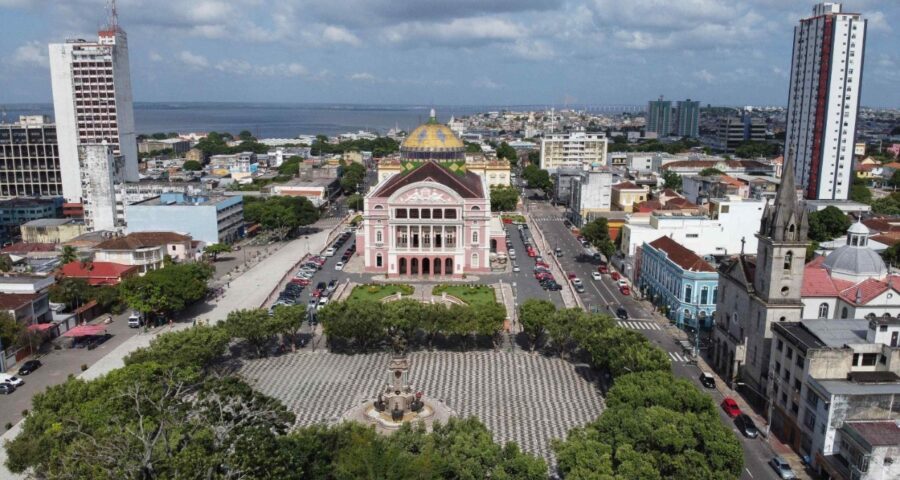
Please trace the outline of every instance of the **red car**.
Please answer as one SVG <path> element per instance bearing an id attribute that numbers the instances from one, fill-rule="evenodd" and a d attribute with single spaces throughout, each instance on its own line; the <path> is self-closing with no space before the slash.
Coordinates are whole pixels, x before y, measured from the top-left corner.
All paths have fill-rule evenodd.
<path id="1" fill-rule="evenodd" d="M 553 279 L 553 275 L 551 273 L 545 272 L 539 272 L 535 274 L 535 279 L 539 280 L 549 279 Z"/>
<path id="2" fill-rule="evenodd" d="M 735 400 L 730 397 L 725 397 L 721 404 L 723 409 L 729 417 L 734 418 L 741 414 L 741 411 Z"/>
<path id="3" fill-rule="evenodd" d="M 626 285 L 622 285 L 624 286 L 620 286 L 620 293 L 627 296 L 628 295 L 630 295 L 630 287 Z"/>
<path id="4" fill-rule="evenodd" d="M 541 261 L 537 261 L 536 263 L 535 261 L 535 266 L 538 266 L 546 268 L 550 268 L 549 264 L 545 262 Z"/>
<path id="5" fill-rule="evenodd" d="M 608 268 L 606 264 L 602 264 L 597 267 L 597 271 L 602 274 L 608 274 L 609 272 Z"/>
<path id="6" fill-rule="evenodd" d="M 577 277 L 578 276 L 574 273 L 571 273 L 571 272 L 567 274 L 567 278 L 570 280 L 576 279 Z"/>
<path id="7" fill-rule="evenodd" d="M 621 278 L 620 274 L 617 272 L 613 271 L 610 275 L 611 275 L 612 280 L 617 281 Z"/>
<path id="8" fill-rule="evenodd" d="M 537 255 L 535 250 L 531 248 L 530 248 L 526 250 L 527 256 L 532 257 L 536 257 Z"/>
<path id="9" fill-rule="evenodd" d="M 291 278 L 290 283 L 296 284 L 302 286 L 307 286 L 311 283 L 309 279 L 301 278 Z"/>

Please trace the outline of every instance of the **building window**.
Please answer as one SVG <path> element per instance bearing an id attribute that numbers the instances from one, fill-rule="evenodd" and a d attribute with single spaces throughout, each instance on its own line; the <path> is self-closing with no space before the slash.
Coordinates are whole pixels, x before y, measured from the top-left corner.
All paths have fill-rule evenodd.
<path id="1" fill-rule="evenodd" d="M 441 209 L 434 209 L 432 213 L 432 218 L 437 219 L 442 219 L 443 217 L 443 210 Z"/>
<path id="2" fill-rule="evenodd" d="M 841 313 L 841 318 L 844 319 L 848 318 L 848 311 L 847 307 L 843 307 Z"/>
<path id="3" fill-rule="evenodd" d="M 874 353 L 866 353 L 862 355 L 862 366 L 875 366 L 878 358 L 878 354 Z"/>
<path id="4" fill-rule="evenodd" d="M 791 269 L 792 262 L 793 258 L 793 256 L 792 252 L 788 251 L 785 256 L 784 259 L 783 269 L 786 271 L 790 271 Z"/>
<path id="5" fill-rule="evenodd" d="M 806 409 L 804 416 L 804 424 L 806 428 L 812 431 L 814 428 L 816 422 L 816 418 L 814 414 L 810 409 Z"/>
<path id="6" fill-rule="evenodd" d="M 704 285 L 701 289 L 700 296 L 700 304 L 707 304 L 708 302 L 708 287 Z"/>
<path id="7" fill-rule="evenodd" d="M 407 215 L 407 209 L 403 208 L 399 208 L 395 210 L 395 218 L 400 219 L 404 219 L 408 218 Z"/>
<path id="8" fill-rule="evenodd" d="M 791 359 L 793 359 L 793 351 L 789 346 L 786 350 L 786 358 Z"/>
<path id="9" fill-rule="evenodd" d="M 780 352 L 781 351 L 783 350 L 783 346 L 784 346 L 783 340 L 779 339 L 778 339 L 776 343 L 776 350 Z"/>
<path id="10" fill-rule="evenodd" d="M 418 219 L 419 217 L 419 210 L 417 209 L 410 209 L 409 212 L 409 218 L 414 219 Z"/>
<path id="11" fill-rule="evenodd" d="M 692 287 L 691 285 L 687 285 L 685 286 L 684 297 L 684 302 L 689 303 L 691 303 L 692 299 Z"/>
<path id="12" fill-rule="evenodd" d="M 474 206 L 470 209 L 473 211 L 480 211 L 480 207 L 476 206 Z"/>
<path id="13" fill-rule="evenodd" d="M 421 212 L 421 218 L 426 219 L 430 219 L 431 215 L 431 210 L 429 209 L 422 209 Z"/>
<path id="14" fill-rule="evenodd" d="M 455 209 L 444 209 L 444 218 L 447 219 L 456 219 L 457 217 L 457 213 Z"/>
<path id="15" fill-rule="evenodd" d="M 476 230 L 472 232 L 472 242 L 473 244 L 477 244 L 479 242 L 478 231 Z"/>
<path id="16" fill-rule="evenodd" d="M 717 302 L 717 287 L 714 287 L 712 293 L 712 299 L 711 303 L 714 304 L 718 303 Z"/>
<path id="17" fill-rule="evenodd" d="M 382 267 L 383 265 L 383 258 L 381 254 L 377 254 L 379 255 L 376 255 L 376 267 Z"/>
<path id="18" fill-rule="evenodd" d="M 376 243 L 380 243 L 379 244 L 383 242 L 383 235 L 382 230 L 377 230 L 376 233 L 376 240 L 375 238 Z"/>
<path id="19" fill-rule="evenodd" d="M 818 318 L 819 318 L 823 319 L 828 318 L 829 309 L 829 305 L 826 303 L 821 303 L 818 310 Z"/>
<path id="20" fill-rule="evenodd" d="M 477 253 L 473 253 L 471 257 L 471 263 L 473 268 L 479 268 L 479 257 Z"/>

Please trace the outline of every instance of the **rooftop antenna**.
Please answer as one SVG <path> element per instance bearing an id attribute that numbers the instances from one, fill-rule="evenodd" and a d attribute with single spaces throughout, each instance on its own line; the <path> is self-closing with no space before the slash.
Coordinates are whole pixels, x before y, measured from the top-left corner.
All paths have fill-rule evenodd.
<path id="1" fill-rule="evenodd" d="M 109 31 L 118 31 L 118 18 L 117 11 L 116 0 L 107 0 L 108 26 Z"/>

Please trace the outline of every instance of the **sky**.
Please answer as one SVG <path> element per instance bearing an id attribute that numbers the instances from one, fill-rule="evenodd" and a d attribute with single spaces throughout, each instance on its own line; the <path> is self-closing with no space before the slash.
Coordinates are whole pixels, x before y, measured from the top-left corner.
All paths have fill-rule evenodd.
<path id="1" fill-rule="evenodd" d="M 127 31 L 135 101 L 196 101 L 469 105 L 641 104 L 660 95 L 673 99 L 689 98 L 714 105 L 785 105 L 787 97 L 793 30 L 799 19 L 810 15 L 815 2 L 798 0 L 118 0 L 119 24 Z M 95 39 L 98 28 L 106 23 L 106 0 L 0 0 L 0 103 L 51 102 L 47 44 L 75 37 Z M 885 107 L 900 107 L 900 26 L 900 0 L 847 0 L 843 11 L 860 12 L 869 22 L 863 79 L 862 105 Z"/>

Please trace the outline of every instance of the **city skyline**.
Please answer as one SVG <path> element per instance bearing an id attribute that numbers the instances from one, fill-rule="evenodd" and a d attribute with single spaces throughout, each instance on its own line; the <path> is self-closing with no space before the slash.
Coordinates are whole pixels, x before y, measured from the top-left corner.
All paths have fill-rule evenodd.
<path id="1" fill-rule="evenodd" d="M 398 6 L 395 2 L 271 2 L 267 0 L 202 1 L 184 9 L 178 2 L 156 2 L 152 5 L 120 0 L 120 22 L 129 33 L 135 101 L 200 101 L 411 104 L 641 104 L 662 94 L 671 99 L 694 98 L 705 104 L 787 105 L 793 25 L 810 14 L 814 2 L 739 1 L 698 0 L 660 5 L 647 1 L 631 2 L 536 0 L 516 2 L 430 1 Z M 76 0 L 65 3 L 0 0 L 0 11 L 9 21 L 0 38 L 7 47 L 0 56 L 0 103 L 47 102 L 51 101 L 47 45 L 74 37 L 91 38 L 106 20 L 105 0 Z M 899 40 L 889 21 L 900 12 L 900 5 L 885 0 L 844 1 L 844 11 L 859 12 L 870 22 L 861 105 L 895 107 L 900 104 L 898 54 L 890 48 Z"/>

